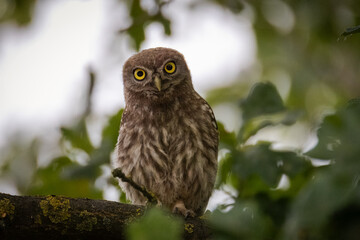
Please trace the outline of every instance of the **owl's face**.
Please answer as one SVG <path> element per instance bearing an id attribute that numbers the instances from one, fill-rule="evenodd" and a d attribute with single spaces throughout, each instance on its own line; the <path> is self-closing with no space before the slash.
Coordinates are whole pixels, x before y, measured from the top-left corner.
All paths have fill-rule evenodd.
<path id="1" fill-rule="evenodd" d="M 154 48 L 141 51 L 141 52 L 130 57 L 124 65 L 123 72 L 123 77 L 125 92 L 125 100 L 130 93 L 132 95 L 145 96 L 149 98 L 156 99 L 168 97 L 181 88 L 181 89 L 186 88 L 192 89 L 192 84 L 189 70 L 183 56 L 175 50 L 167 48 Z"/>

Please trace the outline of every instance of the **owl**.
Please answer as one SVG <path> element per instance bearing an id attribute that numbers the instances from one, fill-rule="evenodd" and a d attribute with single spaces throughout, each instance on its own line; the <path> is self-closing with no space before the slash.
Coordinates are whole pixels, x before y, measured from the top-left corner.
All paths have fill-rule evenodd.
<path id="1" fill-rule="evenodd" d="M 128 59 L 123 67 L 123 78 L 125 102 L 125 108 L 122 118 L 117 145 L 117 158 L 113 167 L 119 168 L 136 183 L 155 195 L 160 204 L 175 213 L 188 217 L 199 216 L 203 214 L 213 189 L 217 171 L 218 137 L 218 131 L 216 121 L 212 110 L 206 101 L 194 90 L 189 69 L 182 54 L 175 50 L 167 48 L 154 48 L 144 50 Z M 129 200 L 136 204 L 145 205 L 147 200 L 141 193 L 128 184 L 119 180 L 119 184 Z"/>

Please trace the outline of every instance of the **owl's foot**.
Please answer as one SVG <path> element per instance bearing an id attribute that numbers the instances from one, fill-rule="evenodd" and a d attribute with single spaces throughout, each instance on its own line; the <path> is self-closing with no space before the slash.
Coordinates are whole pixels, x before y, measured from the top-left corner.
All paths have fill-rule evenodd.
<path id="1" fill-rule="evenodd" d="M 194 211 L 190 210 L 187 209 L 184 204 L 182 200 L 178 200 L 175 204 L 172 210 L 173 213 L 175 214 L 179 214 L 185 217 L 186 218 L 191 217 L 195 217 L 195 215 Z"/>

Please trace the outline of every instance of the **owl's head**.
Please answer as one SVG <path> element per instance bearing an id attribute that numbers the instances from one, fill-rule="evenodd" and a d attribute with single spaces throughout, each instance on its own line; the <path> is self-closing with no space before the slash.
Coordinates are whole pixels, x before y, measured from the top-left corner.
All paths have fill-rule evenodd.
<path id="1" fill-rule="evenodd" d="M 134 96 L 145 97 L 153 99 L 159 99 L 168 98 L 179 91 L 185 90 L 192 90 L 193 88 L 189 69 L 182 54 L 173 49 L 167 48 L 162 48 L 153 48 L 144 50 L 139 53 L 134 55 L 127 60 L 123 68 L 123 76 L 125 99 L 128 99 L 129 95 Z"/>

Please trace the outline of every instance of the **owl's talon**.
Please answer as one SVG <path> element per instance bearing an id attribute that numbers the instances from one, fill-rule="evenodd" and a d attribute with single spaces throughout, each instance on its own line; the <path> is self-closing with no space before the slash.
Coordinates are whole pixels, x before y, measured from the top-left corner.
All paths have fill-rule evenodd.
<path id="1" fill-rule="evenodd" d="M 190 218 L 188 217 L 194 218 L 195 216 L 195 215 L 194 211 L 191 210 L 187 210 L 185 218 Z"/>
<path id="2" fill-rule="evenodd" d="M 178 214 L 184 216 L 186 218 L 193 217 L 191 218 L 195 217 L 195 215 L 194 211 L 190 210 L 187 209 L 184 204 L 183 201 L 179 201 L 177 202 L 176 202 L 174 206 L 172 211 L 174 214 Z"/>

